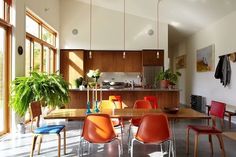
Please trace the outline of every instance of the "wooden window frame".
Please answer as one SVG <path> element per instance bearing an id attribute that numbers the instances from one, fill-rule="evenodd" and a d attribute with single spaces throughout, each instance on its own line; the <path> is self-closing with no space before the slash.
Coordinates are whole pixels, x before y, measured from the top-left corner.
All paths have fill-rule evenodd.
<path id="1" fill-rule="evenodd" d="M 6 37 L 5 35 L 6 43 L 5 42 L 6 51 L 4 57 L 4 80 L 5 78 L 4 87 L 4 101 L 5 99 L 4 108 L 4 119 L 5 121 L 3 126 L 4 128 L 2 132 L 0 132 L 0 135 L 4 134 L 10 131 L 10 121 L 11 121 L 9 105 L 8 102 L 9 104 L 10 86 L 10 82 L 11 76 L 10 72 L 11 66 L 11 59 L 10 61 L 11 55 L 11 39 L 12 25 L 11 25 L 7 22 L 2 19 L 0 19 L 0 27 L 1 27 L 6 30 Z"/>
<path id="2" fill-rule="evenodd" d="M 50 60 L 49 61 L 49 69 L 45 69 L 48 70 L 49 73 L 52 73 L 50 70 L 50 66 L 52 66 L 53 66 L 53 74 L 54 72 L 55 74 L 56 64 L 56 57 L 55 57 L 57 52 L 56 43 L 56 41 L 57 33 L 41 20 L 28 10 L 26 12 L 26 16 L 30 17 L 33 20 L 37 23 L 38 23 L 39 29 L 38 36 L 40 37 L 37 37 L 27 32 L 26 33 L 26 40 L 27 38 L 30 42 L 33 48 L 30 49 L 30 63 L 32 63 L 32 65 L 30 67 L 30 71 L 33 71 L 34 69 L 34 57 L 33 53 L 34 49 L 34 42 L 36 42 L 40 44 L 41 46 L 41 55 L 40 68 L 40 72 L 43 72 L 43 66 L 44 46 L 49 48 L 49 56 L 50 58 L 51 49 L 54 54 L 52 55 L 54 56 L 53 58 L 54 62 L 53 65 L 51 65 Z M 43 28 L 54 35 L 54 41 L 53 45 L 47 42 L 42 39 L 42 30 Z"/>

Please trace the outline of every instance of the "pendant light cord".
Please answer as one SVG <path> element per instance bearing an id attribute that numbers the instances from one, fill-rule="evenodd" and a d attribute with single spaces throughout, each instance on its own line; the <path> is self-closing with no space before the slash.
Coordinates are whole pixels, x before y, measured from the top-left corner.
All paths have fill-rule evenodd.
<path id="1" fill-rule="evenodd" d="M 159 34 L 160 36 L 159 31 L 160 33 L 159 28 L 160 30 L 159 23 L 159 6 L 160 0 L 157 0 L 157 10 L 156 17 L 157 15 L 156 19 L 157 17 L 157 22 L 156 26 L 157 24 L 156 28 L 157 26 L 156 36 L 157 40 L 156 38 L 157 42 L 157 50 L 159 47 Z"/>
<path id="2" fill-rule="evenodd" d="M 90 52 L 91 54 L 91 50 L 92 38 L 92 0 L 90 0 Z"/>
<path id="3" fill-rule="evenodd" d="M 126 12 L 125 14 L 126 10 L 126 5 L 125 0 L 124 1 L 124 54 L 125 52 L 126 47 L 125 43 L 126 45 L 125 40 L 126 40 L 125 36 L 126 32 Z"/>

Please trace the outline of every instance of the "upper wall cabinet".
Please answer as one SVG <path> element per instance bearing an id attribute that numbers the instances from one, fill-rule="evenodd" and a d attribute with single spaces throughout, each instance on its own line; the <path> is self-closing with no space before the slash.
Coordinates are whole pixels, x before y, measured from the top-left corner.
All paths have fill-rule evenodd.
<path id="1" fill-rule="evenodd" d="M 122 51 L 91 51 L 93 52 L 89 54 L 89 51 L 86 51 L 85 56 L 85 68 L 87 73 L 90 69 L 100 69 L 100 71 L 105 72 L 141 72 L 142 70 L 142 54 L 139 52 L 127 52 L 123 53 Z"/>
<path id="2" fill-rule="evenodd" d="M 164 50 L 143 50 L 142 53 L 142 65 L 145 66 L 164 66 Z"/>
<path id="3" fill-rule="evenodd" d="M 80 77 L 84 77 L 84 54 L 83 50 L 61 50 L 60 53 L 60 72 L 63 76 L 66 81 L 73 85 L 75 85 L 75 79 L 79 78 Z"/>

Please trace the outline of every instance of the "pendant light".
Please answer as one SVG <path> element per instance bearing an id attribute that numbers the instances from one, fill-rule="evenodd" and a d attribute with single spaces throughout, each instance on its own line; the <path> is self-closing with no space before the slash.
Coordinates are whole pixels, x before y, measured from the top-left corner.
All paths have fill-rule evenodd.
<path id="1" fill-rule="evenodd" d="M 90 0 L 90 48 L 89 55 L 89 59 L 92 59 L 92 53 L 91 49 L 92 39 L 92 0 Z"/>
<path id="2" fill-rule="evenodd" d="M 126 12 L 125 14 L 126 9 L 125 0 L 124 1 L 124 12 L 123 10 L 124 14 L 124 19 L 123 17 L 124 21 L 124 32 L 123 37 L 124 35 L 124 40 L 122 41 L 124 41 L 123 45 L 124 43 L 123 47 L 124 45 L 123 54 L 123 59 L 125 59 L 126 53 L 125 51 L 126 47 L 125 43 L 126 45 L 125 41 L 126 27 L 125 26 L 126 22 L 125 24 L 126 18 Z"/>

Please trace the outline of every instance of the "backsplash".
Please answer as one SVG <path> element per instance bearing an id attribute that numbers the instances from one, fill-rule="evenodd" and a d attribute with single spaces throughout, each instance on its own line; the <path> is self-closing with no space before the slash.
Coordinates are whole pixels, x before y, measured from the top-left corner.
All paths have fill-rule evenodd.
<path id="1" fill-rule="evenodd" d="M 140 78 L 137 77 L 141 75 L 141 73 L 135 72 L 128 72 L 130 73 L 122 72 L 102 72 L 102 74 L 98 81 L 100 83 L 105 80 L 117 82 L 129 82 L 133 80 L 135 84 L 139 84 L 140 85 L 141 83 L 140 80 L 141 82 Z"/>

